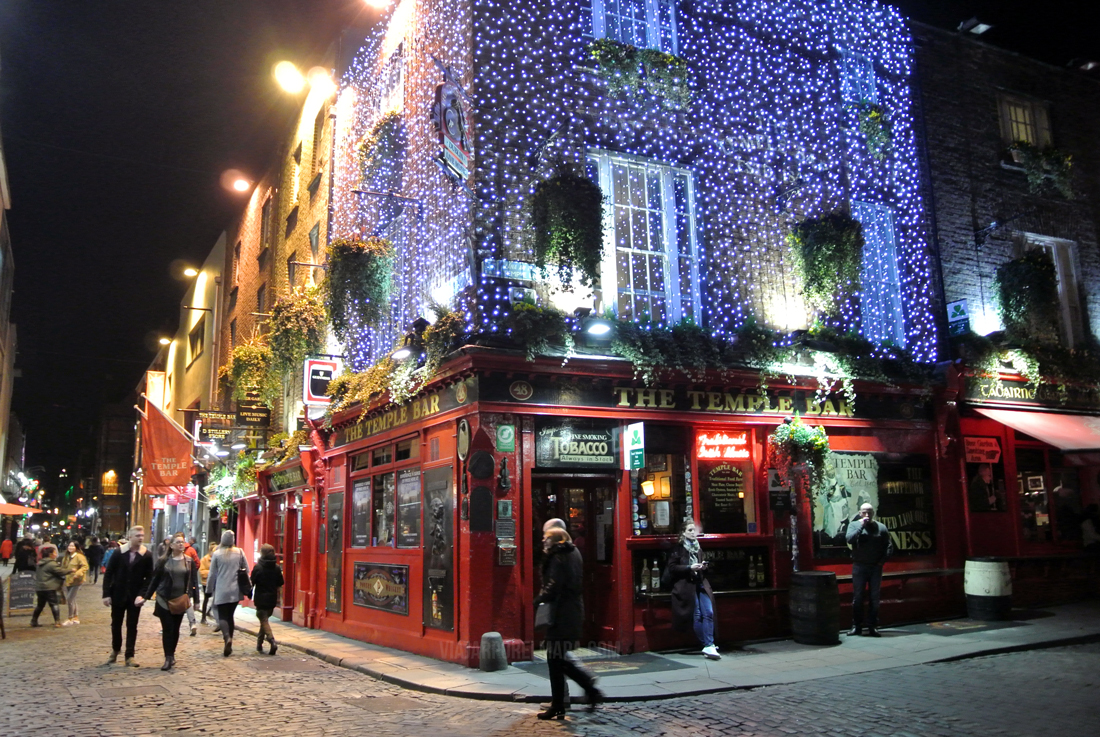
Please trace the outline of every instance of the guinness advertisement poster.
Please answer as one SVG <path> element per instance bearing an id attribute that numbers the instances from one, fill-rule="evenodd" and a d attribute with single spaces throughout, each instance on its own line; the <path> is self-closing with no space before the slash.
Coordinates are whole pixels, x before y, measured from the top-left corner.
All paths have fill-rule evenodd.
<path id="1" fill-rule="evenodd" d="M 617 469 L 620 463 L 619 434 L 617 425 L 587 421 L 566 420 L 536 422 L 536 466 L 546 468 L 603 468 Z"/>
<path id="2" fill-rule="evenodd" d="M 926 455 L 880 453 L 834 452 L 830 454 L 824 483 L 815 492 L 811 503 L 814 558 L 850 558 L 850 553 L 845 537 L 849 522 L 856 517 L 862 504 L 869 503 L 874 506 L 876 519 L 886 525 L 891 535 L 895 556 L 933 554 L 936 548 L 930 461 Z"/>
<path id="3" fill-rule="evenodd" d="M 357 606 L 376 609 L 406 616 L 409 614 L 409 592 L 408 588 L 409 566 L 354 562 L 353 567 L 353 590 L 352 603 Z"/>
<path id="4" fill-rule="evenodd" d="M 449 631 L 454 630 L 453 613 L 453 512 L 455 502 L 452 496 L 452 467 L 424 470 L 423 477 L 423 511 L 425 528 L 423 594 L 423 624 L 427 627 Z"/>
<path id="5" fill-rule="evenodd" d="M 367 547 L 370 541 L 371 503 L 371 478 L 362 478 L 354 482 L 352 487 L 351 508 L 350 512 L 351 518 L 351 547 L 360 548 Z"/>

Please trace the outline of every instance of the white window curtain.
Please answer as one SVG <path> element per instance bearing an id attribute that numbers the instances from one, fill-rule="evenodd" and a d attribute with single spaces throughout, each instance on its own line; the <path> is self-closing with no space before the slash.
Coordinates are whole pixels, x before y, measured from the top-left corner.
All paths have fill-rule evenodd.
<path id="1" fill-rule="evenodd" d="M 601 302 L 603 308 L 613 307 L 618 317 L 665 326 L 676 324 L 685 319 L 700 323 L 699 272 L 694 205 L 694 182 L 690 172 L 640 158 L 602 152 L 589 154 L 588 175 L 598 182 L 610 206 L 605 211 L 604 259 L 601 271 Z"/>
<path id="2" fill-rule="evenodd" d="M 852 216 L 862 224 L 864 243 L 861 273 L 861 295 L 860 306 L 863 336 L 877 344 L 892 344 L 902 347 L 906 345 L 904 325 L 904 312 L 902 308 L 893 211 L 887 206 L 868 202 L 852 201 Z"/>

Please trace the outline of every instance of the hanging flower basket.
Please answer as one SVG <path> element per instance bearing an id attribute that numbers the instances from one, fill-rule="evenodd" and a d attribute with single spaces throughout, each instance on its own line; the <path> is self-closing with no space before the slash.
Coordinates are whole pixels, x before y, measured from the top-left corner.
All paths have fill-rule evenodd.
<path id="1" fill-rule="evenodd" d="M 683 58 L 654 49 L 639 49 L 631 45 L 608 39 L 599 39 L 590 43 L 587 48 L 589 57 L 595 62 L 597 75 L 607 83 L 609 92 L 614 95 L 633 95 L 647 92 L 662 99 L 668 107 L 684 109 L 690 106 L 691 96 L 687 63 Z"/>
<path id="2" fill-rule="evenodd" d="M 809 218 L 797 224 L 788 236 L 788 244 L 792 252 L 794 269 L 800 278 L 803 296 L 810 307 L 826 315 L 836 314 L 844 302 L 859 289 L 864 241 L 861 224 L 844 211 L 838 210 L 818 218 Z"/>
<path id="3" fill-rule="evenodd" d="M 327 267 L 322 292 L 335 335 L 346 344 L 356 331 L 365 327 L 378 326 L 388 313 L 392 278 L 393 247 L 386 241 L 376 236 L 365 240 L 337 239 L 327 248 Z"/>
<path id="4" fill-rule="evenodd" d="M 823 427 L 808 427 L 797 415 L 791 420 L 780 424 L 768 438 L 768 465 L 776 469 L 782 483 L 787 486 L 795 480 L 801 480 L 807 491 L 814 489 L 823 482 L 830 448 L 829 441 Z"/>
<path id="5" fill-rule="evenodd" d="M 574 272 L 578 273 L 583 284 L 591 288 L 598 282 L 603 256 L 603 194 L 598 185 L 590 179 L 578 176 L 564 169 L 552 178 L 539 182 L 532 198 L 532 224 L 534 232 L 534 258 L 538 268 L 554 267 L 563 290 L 571 291 Z"/>
<path id="6" fill-rule="evenodd" d="M 296 287 L 291 294 L 276 301 L 271 310 L 269 339 L 274 367 L 282 375 L 299 369 L 307 355 L 319 353 L 324 347 L 326 312 L 320 289 L 316 287 Z"/>
<path id="7" fill-rule="evenodd" d="M 1034 194 L 1042 193 L 1048 184 L 1066 199 L 1074 199 L 1072 184 L 1072 156 L 1051 147 L 1041 148 L 1024 141 L 1016 141 L 1009 146 L 1009 152 L 1015 162 L 1023 166 L 1028 183 L 1029 191 Z"/>
<path id="8" fill-rule="evenodd" d="M 892 131 L 890 122 L 883 107 L 877 104 L 865 100 L 850 104 L 856 111 L 860 133 L 864 136 L 869 153 L 877 160 L 884 160 L 892 148 Z"/>
<path id="9" fill-rule="evenodd" d="M 398 150 L 401 121 L 400 113 L 390 111 L 384 114 L 376 122 L 360 142 L 358 149 L 358 154 L 363 182 L 368 182 L 381 171 L 385 163 L 394 159 Z"/>
<path id="10" fill-rule="evenodd" d="M 228 360 L 219 370 L 219 378 L 229 387 L 233 398 L 239 401 L 249 398 L 249 394 L 255 392 L 259 394 L 262 402 L 270 408 L 273 408 L 281 390 L 281 377 L 273 369 L 274 360 L 270 347 L 260 339 L 254 339 L 233 348 Z"/>
<path id="11" fill-rule="evenodd" d="M 1053 259 L 1047 251 L 1040 249 L 1030 249 L 1020 257 L 1004 263 L 997 269 L 994 282 L 999 314 L 1005 326 L 1006 335 L 1011 341 L 1019 343 L 1029 342 L 1056 344 L 1061 340 L 1061 329 L 1060 302 L 1056 269 Z"/>

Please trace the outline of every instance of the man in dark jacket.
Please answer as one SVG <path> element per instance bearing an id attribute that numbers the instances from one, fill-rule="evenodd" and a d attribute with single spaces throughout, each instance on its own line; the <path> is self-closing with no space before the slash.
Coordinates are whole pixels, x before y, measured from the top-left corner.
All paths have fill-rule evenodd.
<path id="1" fill-rule="evenodd" d="M 25 537 L 16 544 L 14 554 L 14 567 L 15 571 L 35 571 L 37 560 L 37 549 L 33 539 L 29 533 Z"/>
<path id="2" fill-rule="evenodd" d="M 111 607 L 112 650 L 107 663 L 116 663 L 122 644 L 122 625 L 124 618 L 126 623 L 126 638 L 125 665 L 133 667 L 140 667 L 134 660 L 138 621 L 144 600 L 143 596 L 153 571 L 153 558 L 148 549 L 142 544 L 144 539 L 144 527 L 136 526 L 129 531 L 128 548 L 125 552 L 118 552 L 112 555 L 106 570 L 103 587 L 105 605 Z"/>
<path id="3" fill-rule="evenodd" d="M 889 532 L 885 525 L 874 520 L 874 507 L 866 502 L 860 509 L 859 516 L 849 524 L 846 536 L 847 542 L 851 546 L 853 562 L 852 571 L 853 597 L 852 604 L 853 628 L 848 632 L 849 636 L 863 635 L 863 600 L 865 588 L 869 590 L 869 610 L 867 636 L 880 637 L 877 630 L 881 580 L 884 562 L 894 552 Z"/>
<path id="4" fill-rule="evenodd" d="M 89 545 L 85 548 L 85 553 L 93 579 L 91 583 L 97 583 L 104 553 L 104 549 L 97 537 L 93 536 L 89 539 Z"/>

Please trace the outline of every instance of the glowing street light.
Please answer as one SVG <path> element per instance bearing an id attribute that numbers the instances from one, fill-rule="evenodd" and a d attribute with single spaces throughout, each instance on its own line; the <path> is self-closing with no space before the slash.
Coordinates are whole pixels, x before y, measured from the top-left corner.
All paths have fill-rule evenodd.
<path id="1" fill-rule="evenodd" d="M 336 86 L 332 79 L 330 72 L 322 67 L 318 66 L 312 68 L 308 74 L 308 81 L 314 91 L 326 98 L 332 95 L 336 90 Z"/>
<path id="2" fill-rule="evenodd" d="M 158 341 L 159 345 L 165 346 L 170 345 L 173 341 L 169 338 L 165 337 L 161 337 Z"/>
<path id="3" fill-rule="evenodd" d="M 194 277 L 198 275 L 199 271 L 192 267 L 188 267 L 184 269 L 184 275 L 190 277 Z"/>
<path id="4" fill-rule="evenodd" d="M 288 92 L 295 94 L 301 91 L 305 86 L 307 81 L 294 64 L 288 61 L 283 61 L 276 64 L 274 68 L 274 75 L 276 80 L 281 87 Z"/>
<path id="5" fill-rule="evenodd" d="M 248 181 L 242 178 L 234 180 L 232 184 L 233 189 L 239 192 L 244 192 L 248 190 L 251 185 Z"/>

